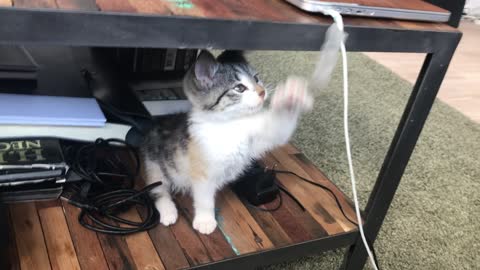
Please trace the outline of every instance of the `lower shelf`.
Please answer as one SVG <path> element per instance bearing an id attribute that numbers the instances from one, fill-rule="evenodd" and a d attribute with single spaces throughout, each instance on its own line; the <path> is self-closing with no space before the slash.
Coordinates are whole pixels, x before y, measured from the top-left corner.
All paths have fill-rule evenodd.
<path id="1" fill-rule="evenodd" d="M 233 192 L 227 189 L 220 193 L 216 201 L 218 209 L 217 218 L 219 226 L 215 232 L 207 236 L 199 234 L 191 227 L 192 213 L 191 199 L 186 196 L 178 196 L 176 200 L 179 211 L 179 219 L 175 225 L 168 227 L 160 225 L 150 231 L 125 237 L 97 234 L 85 229 L 78 224 L 77 217 L 79 210 L 67 203 L 59 201 L 15 204 L 3 209 L 0 213 L 0 221 L 4 221 L 0 228 L 0 239 L 8 239 L 0 250 L 0 257 L 10 259 L 0 263 L 0 269 L 177 269 L 190 268 L 213 269 L 244 269 L 284 261 L 311 254 L 352 244 L 357 236 L 356 226 L 348 221 L 342 214 L 333 197 L 327 192 L 288 174 L 277 175 L 279 182 L 303 204 L 307 211 L 302 210 L 290 197 L 283 194 L 283 204 L 276 212 L 266 212 L 246 206 Z M 348 198 L 293 146 L 287 145 L 272 152 L 263 160 L 270 168 L 276 163 L 279 170 L 288 170 L 329 187 L 335 194 L 349 217 L 355 219 L 354 210 Z M 135 208 L 124 215 L 131 219 L 140 219 L 140 213 Z M 273 202 L 264 207 L 273 207 L 277 202 Z"/>

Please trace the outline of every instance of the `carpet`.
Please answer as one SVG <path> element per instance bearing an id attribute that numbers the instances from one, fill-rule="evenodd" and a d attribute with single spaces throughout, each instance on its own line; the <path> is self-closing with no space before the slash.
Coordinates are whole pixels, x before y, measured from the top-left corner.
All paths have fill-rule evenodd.
<path id="1" fill-rule="evenodd" d="M 382 269 L 478 269 L 480 262 L 480 127 L 452 108 L 437 100 L 426 124 L 384 223 L 375 246 Z M 412 86 L 387 69 L 359 53 L 350 53 L 349 57 L 350 93 L 350 127 L 353 156 L 361 205 L 365 204 L 405 105 Z M 303 117 L 292 141 L 298 147 L 347 194 L 351 195 L 344 146 L 342 120 L 342 90 L 340 66 L 337 66 L 329 87 L 318 94 L 313 111 Z M 253 66 L 257 68 L 264 81 L 275 84 L 291 74 L 310 76 L 317 54 L 309 52 L 280 52 L 264 51 L 247 55 Z M 345 250 L 341 249 L 283 264 L 270 266 L 265 269 L 339 269 Z"/>

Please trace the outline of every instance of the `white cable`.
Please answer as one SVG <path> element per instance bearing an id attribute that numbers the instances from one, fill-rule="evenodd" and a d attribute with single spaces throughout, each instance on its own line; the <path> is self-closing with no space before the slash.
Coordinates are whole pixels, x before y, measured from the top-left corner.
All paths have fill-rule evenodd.
<path id="1" fill-rule="evenodd" d="M 357 193 L 356 186 L 356 182 L 354 172 L 353 163 L 351 155 L 351 150 L 349 134 L 348 115 L 348 74 L 347 57 L 345 44 L 342 38 L 340 44 L 340 49 L 342 57 L 343 79 L 344 110 L 343 121 L 344 119 L 344 130 L 345 142 L 348 164 L 351 183 L 356 216 L 361 238 L 369 257 L 371 263 L 374 269 L 378 270 L 372 251 L 371 251 L 364 233 L 362 220 Z M 343 20 L 340 14 L 333 10 L 325 10 L 323 13 L 332 17 L 335 23 L 342 33 L 344 29 Z"/>
<path id="2" fill-rule="evenodd" d="M 348 81 L 347 62 L 346 51 L 344 43 L 342 41 L 341 48 L 343 66 L 343 70 L 344 82 L 343 80 L 344 88 L 344 128 L 346 149 L 350 175 L 351 181 L 354 204 L 356 213 L 358 226 L 362 240 L 368 254 L 371 263 L 374 269 L 378 270 L 372 251 L 371 251 L 365 236 L 363 229 L 363 224 L 359 207 L 359 203 L 356 188 L 356 182 L 354 174 L 353 163 L 351 155 L 351 151 L 349 135 L 348 120 Z"/>

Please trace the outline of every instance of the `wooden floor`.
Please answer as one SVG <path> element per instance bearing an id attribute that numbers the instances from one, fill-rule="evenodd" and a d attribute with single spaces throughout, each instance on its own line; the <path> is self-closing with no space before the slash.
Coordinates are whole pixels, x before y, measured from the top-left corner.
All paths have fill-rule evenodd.
<path id="1" fill-rule="evenodd" d="M 57 201 L 15 204 L 3 209 L 0 218 L 0 239 L 8 245 L 0 250 L 0 256 L 4 258 L 0 262 L 0 269 L 42 270 L 47 269 L 83 269 L 87 270 L 100 269 L 173 269 L 186 268 L 247 254 L 282 247 L 315 239 L 355 231 L 355 226 L 346 220 L 337 207 L 332 196 L 323 190 L 302 181 L 291 175 L 278 175 L 278 180 L 308 209 L 304 213 L 292 199 L 284 195 L 282 208 L 274 212 L 263 212 L 244 205 L 236 195 L 228 189 L 222 192 L 217 200 L 219 228 L 209 236 L 199 234 L 191 228 L 192 214 L 191 200 L 187 197 L 176 197 L 180 215 L 176 224 L 170 227 L 158 226 L 148 232 L 140 233 L 126 237 L 98 234 L 84 229 L 77 221 L 78 209 L 62 201 Z M 354 219 L 354 211 L 351 203 L 337 187 L 332 183 L 301 154 L 292 146 L 288 145 L 273 152 L 264 159 L 265 163 L 270 166 L 278 164 L 277 169 L 292 171 L 302 176 L 329 186 L 339 198 L 348 215 Z M 124 215 L 138 220 L 141 214 L 135 208 Z"/>
<path id="2" fill-rule="evenodd" d="M 461 112 L 478 123 L 480 123 L 480 92 L 479 88 L 480 82 L 480 25 L 467 21 L 462 21 L 459 29 L 463 32 L 463 36 L 438 95 L 438 98 Z M 416 79 L 425 55 L 419 54 L 395 53 L 367 53 L 368 56 L 390 69 L 404 79 L 414 84 Z"/>

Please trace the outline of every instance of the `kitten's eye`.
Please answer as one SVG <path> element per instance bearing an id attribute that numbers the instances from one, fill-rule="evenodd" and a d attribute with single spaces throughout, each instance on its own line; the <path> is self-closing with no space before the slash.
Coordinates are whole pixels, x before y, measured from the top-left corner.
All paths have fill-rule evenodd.
<path id="1" fill-rule="evenodd" d="M 254 75 L 255 82 L 258 83 L 259 82 L 259 78 L 257 73 L 256 75 Z"/>
<path id="2" fill-rule="evenodd" d="M 235 86 L 234 90 L 238 92 L 243 93 L 246 89 L 247 91 L 247 87 L 246 86 L 242 84 L 239 84 Z"/>

